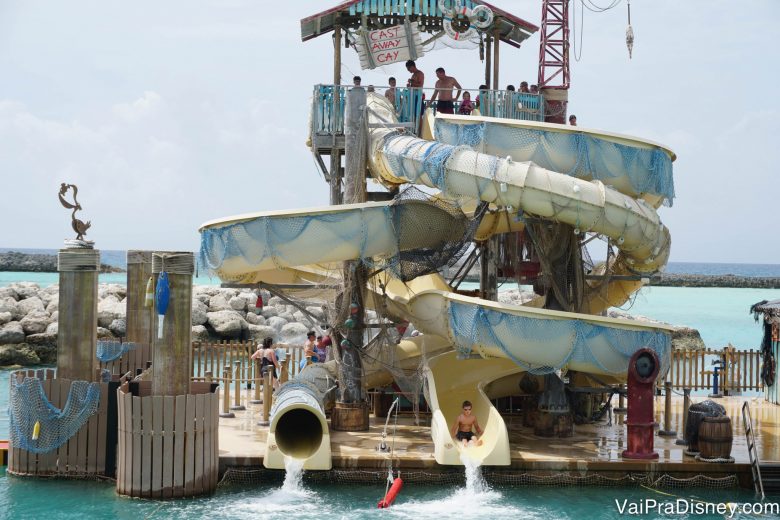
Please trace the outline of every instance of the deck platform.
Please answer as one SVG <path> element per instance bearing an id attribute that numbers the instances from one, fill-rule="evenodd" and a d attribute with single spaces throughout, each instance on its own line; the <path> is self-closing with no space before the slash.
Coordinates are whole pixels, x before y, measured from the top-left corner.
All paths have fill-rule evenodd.
<path id="1" fill-rule="evenodd" d="M 595 473 L 617 477 L 633 472 L 665 474 L 680 478 L 689 478 L 700 474 L 716 478 L 735 474 L 743 486 L 750 486 L 752 480 L 741 413 L 742 404 L 746 399 L 750 402 L 759 456 L 762 463 L 780 462 L 780 406 L 771 404 L 758 397 L 726 397 L 718 400 L 726 409 L 732 421 L 734 439 L 732 453 L 736 463 L 722 464 L 698 462 L 692 457 L 684 455 L 685 446 L 677 445 L 674 440 L 682 437 L 682 397 L 674 396 L 672 426 L 678 433 L 678 437 L 655 436 L 655 450 L 660 454 L 657 461 L 623 460 L 619 454 L 626 448 L 625 415 L 615 413 L 611 427 L 606 420 L 599 423 L 574 426 L 574 436 L 567 438 L 545 438 L 534 435 L 532 428 L 522 427 L 522 415 L 504 416 L 509 430 L 512 466 L 494 469 L 545 473 L 566 472 L 582 474 Z M 220 472 L 229 467 L 261 467 L 268 427 L 257 426 L 262 405 L 249 405 L 246 411 L 236 413 L 236 418 L 220 420 Z M 386 470 L 389 455 L 377 451 L 384 425 L 384 417 L 379 420 L 371 416 L 369 432 L 330 432 L 334 469 Z M 414 416 L 399 416 L 394 448 L 393 467 L 408 470 L 447 471 L 455 468 L 438 465 L 434 459 L 432 442 L 426 416 L 421 415 L 422 425 L 414 425 Z M 663 397 L 657 397 L 655 406 L 657 422 L 663 424 Z M 389 445 L 393 442 L 391 421 L 387 441 Z M 705 397 L 693 397 L 692 402 L 704 401 Z"/>

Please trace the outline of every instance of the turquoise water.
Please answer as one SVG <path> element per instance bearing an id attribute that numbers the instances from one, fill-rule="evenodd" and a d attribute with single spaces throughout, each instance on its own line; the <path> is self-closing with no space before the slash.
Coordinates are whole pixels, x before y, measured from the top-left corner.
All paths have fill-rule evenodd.
<path id="1" fill-rule="evenodd" d="M 290 489 L 281 486 L 229 487 L 220 488 L 213 496 L 189 500 L 159 501 L 122 498 L 116 495 L 113 484 L 96 482 L 77 482 L 22 479 L 2 475 L 0 479 L 0 514 L 4 518 L 41 518 L 64 519 L 99 518 L 112 519 L 191 519 L 195 518 L 236 519 L 358 519 L 379 518 L 424 520 L 462 517 L 470 519 L 555 519 L 559 520 L 610 519 L 626 518 L 619 514 L 615 501 L 650 499 L 673 502 L 679 497 L 716 502 L 754 502 L 753 492 L 742 490 L 715 491 L 711 490 L 671 490 L 673 497 L 641 488 L 562 488 L 528 487 L 474 490 L 466 487 L 405 485 L 391 509 L 378 510 L 375 505 L 384 494 L 384 486 L 336 485 L 306 485 Z M 721 515 L 685 516 L 675 518 L 725 518 Z M 652 514 L 640 518 L 669 518 Z"/>

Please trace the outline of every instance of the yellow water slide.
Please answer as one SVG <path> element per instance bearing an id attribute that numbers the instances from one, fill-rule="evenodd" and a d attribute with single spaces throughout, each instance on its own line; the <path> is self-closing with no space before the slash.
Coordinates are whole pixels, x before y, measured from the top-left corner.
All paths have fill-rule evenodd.
<path id="1" fill-rule="evenodd" d="M 629 358 L 637 348 L 652 346 L 666 365 L 670 356 L 669 328 L 594 316 L 608 306 L 621 304 L 642 282 L 611 281 L 587 301 L 582 314 L 507 305 L 454 294 L 439 275 L 425 275 L 405 284 L 383 273 L 370 280 L 369 289 L 385 296 L 388 312 L 412 322 L 424 335 L 398 345 L 399 360 L 408 367 L 423 360 L 433 416 L 432 429 L 436 459 L 440 464 L 460 464 L 460 447 L 448 434 L 464 399 L 471 399 L 484 430 L 482 446 L 469 449 L 469 456 L 484 464 L 505 465 L 510 463 L 506 426 L 490 402 L 493 382 L 521 372 L 546 373 L 560 368 L 624 379 Z M 366 111 L 370 130 L 370 170 L 385 184 L 416 183 L 440 190 L 442 197 L 489 202 L 498 213 L 519 218 L 500 218 L 505 230 L 522 229 L 524 215 L 570 224 L 580 232 L 597 233 L 609 238 L 620 252 L 611 269 L 615 272 L 647 277 L 666 265 L 671 239 L 655 210 L 664 198 L 653 190 L 638 190 L 636 181 L 612 171 L 609 185 L 587 170 L 565 167 L 566 154 L 548 162 L 563 161 L 563 174 L 530 162 L 534 154 L 507 138 L 502 148 L 490 149 L 489 137 L 507 132 L 511 137 L 521 123 L 482 119 L 437 118 L 429 132 L 450 143 L 424 140 L 398 131 L 392 107 L 380 96 L 369 95 Z M 339 262 L 363 258 L 380 265 L 407 250 L 434 250 L 464 233 L 457 225 L 448 225 L 439 208 L 421 201 L 408 201 L 404 204 L 372 203 L 246 215 L 207 222 L 201 228 L 203 262 L 225 281 L 248 283 L 287 280 L 315 283 L 333 276 Z M 584 138 L 618 146 L 616 152 L 604 144 L 604 150 L 631 158 L 632 147 L 653 153 L 652 160 L 636 160 L 630 166 L 650 177 L 663 161 L 674 158 L 670 151 L 649 142 L 579 129 L 576 153 L 581 153 Z M 310 438 L 306 449 L 291 448 L 285 456 L 329 458 L 323 443 Z M 562 132 L 558 125 L 535 124 L 529 130 L 543 136 Z M 424 233 L 406 233 L 404 222 L 430 222 L 432 227 Z M 368 381 L 376 384 L 388 375 L 367 365 Z M 266 456 L 266 467 L 278 467 L 279 454 Z M 477 234 L 489 235 L 492 222 L 485 220 Z M 285 450 L 276 430 L 274 450 Z M 621 165 L 619 156 L 608 164 L 613 170 Z M 325 469 L 319 461 L 303 467 Z M 323 413 L 315 421 L 326 429 Z M 288 412 L 277 406 L 279 416 Z"/>

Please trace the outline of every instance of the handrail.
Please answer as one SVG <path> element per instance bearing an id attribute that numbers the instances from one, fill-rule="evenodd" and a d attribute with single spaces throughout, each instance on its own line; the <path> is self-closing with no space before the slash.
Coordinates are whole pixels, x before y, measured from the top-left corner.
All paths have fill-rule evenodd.
<path id="1" fill-rule="evenodd" d="M 474 108 L 478 108 L 481 115 L 519 120 L 544 121 L 544 100 L 543 95 L 504 90 L 483 90 L 473 88 L 461 90 L 461 98 L 453 101 L 455 113 L 459 113 L 462 102 L 462 93 L 470 92 Z M 362 85 L 358 87 L 351 85 L 333 85 L 319 84 L 314 86 L 312 116 L 312 134 L 339 135 L 344 133 L 344 114 L 347 90 L 355 88 L 372 89 L 380 95 L 385 95 L 390 86 Z M 395 87 L 393 103 L 401 123 L 411 123 L 415 135 L 420 127 L 419 122 L 426 108 L 431 108 L 435 114 L 440 100 L 430 101 L 432 95 L 437 89 L 429 87 L 419 88 Z"/>
<path id="2" fill-rule="evenodd" d="M 765 493 L 760 468 L 760 463 L 756 446 L 751 414 L 749 404 L 746 400 L 742 407 L 743 424 L 745 431 L 749 457 L 755 490 L 761 494 L 761 500 L 765 500 Z"/>

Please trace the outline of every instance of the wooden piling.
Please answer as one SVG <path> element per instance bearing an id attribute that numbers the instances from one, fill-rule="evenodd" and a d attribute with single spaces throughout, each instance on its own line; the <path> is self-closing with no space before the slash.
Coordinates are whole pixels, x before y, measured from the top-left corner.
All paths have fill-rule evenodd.
<path id="1" fill-rule="evenodd" d="M 150 306 L 145 306 L 147 284 L 150 278 L 154 280 L 152 272 L 152 251 L 130 250 L 127 253 L 127 308 L 126 335 L 128 341 L 144 345 L 151 345 L 153 341 L 153 325 L 154 303 Z"/>
<path id="2" fill-rule="evenodd" d="M 262 403 L 261 392 L 261 387 L 260 380 L 262 376 L 261 367 L 261 359 L 250 360 L 253 373 L 254 387 L 254 391 L 253 398 L 249 402 L 252 404 L 258 404 Z M 273 367 L 270 368 L 273 370 Z"/>
<path id="3" fill-rule="evenodd" d="M 58 254 L 59 289 L 57 356 L 57 378 L 72 380 L 93 381 L 98 365 L 96 356 L 97 334 L 97 291 L 100 251 L 89 248 L 61 249 Z"/>
<path id="4" fill-rule="evenodd" d="M 672 382 L 667 380 L 664 384 L 665 401 L 664 410 L 664 428 L 658 431 L 658 436 L 676 436 L 677 432 L 672 429 L 671 421 L 672 409 Z"/>
<path id="5" fill-rule="evenodd" d="M 220 417 L 225 418 L 234 418 L 235 414 L 229 410 L 230 404 L 230 392 L 231 372 L 229 367 L 224 367 L 223 372 L 223 376 L 222 381 L 223 385 L 222 406 L 222 410 L 219 415 Z"/>
<path id="6" fill-rule="evenodd" d="M 234 379 L 234 402 L 230 409 L 233 410 L 245 410 L 245 406 L 241 405 L 241 384 L 242 380 L 241 376 L 242 368 L 242 364 L 241 360 L 234 360 L 234 367 L 233 371 Z"/>
<path id="7" fill-rule="evenodd" d="M 154 337 L 152 383 L 152 394 L 157 395 L 183 395 L 189 393 L 192 366 L 191 337 L 192 277 L 194 270 L 194 255 L 190 252 L 155 252 L 152 256 L 152 272 L 158 275 L 163 271 L 168 274 L 170 289 L 170 301 L 164 320 L 163 334 L 161 339 L 157 333 L 157 310 L 154 315 Z"/>
<path id="8" fill-rule="evenodd" d="M 272 394 L 273 390 L 272 385 L 272 376 L 270 370 L 264 375 L 263 382 L 263 395 L 262 418 L 257 425 L 266 426 L 270 425 L 270 411 L 272 400 Z"/>

